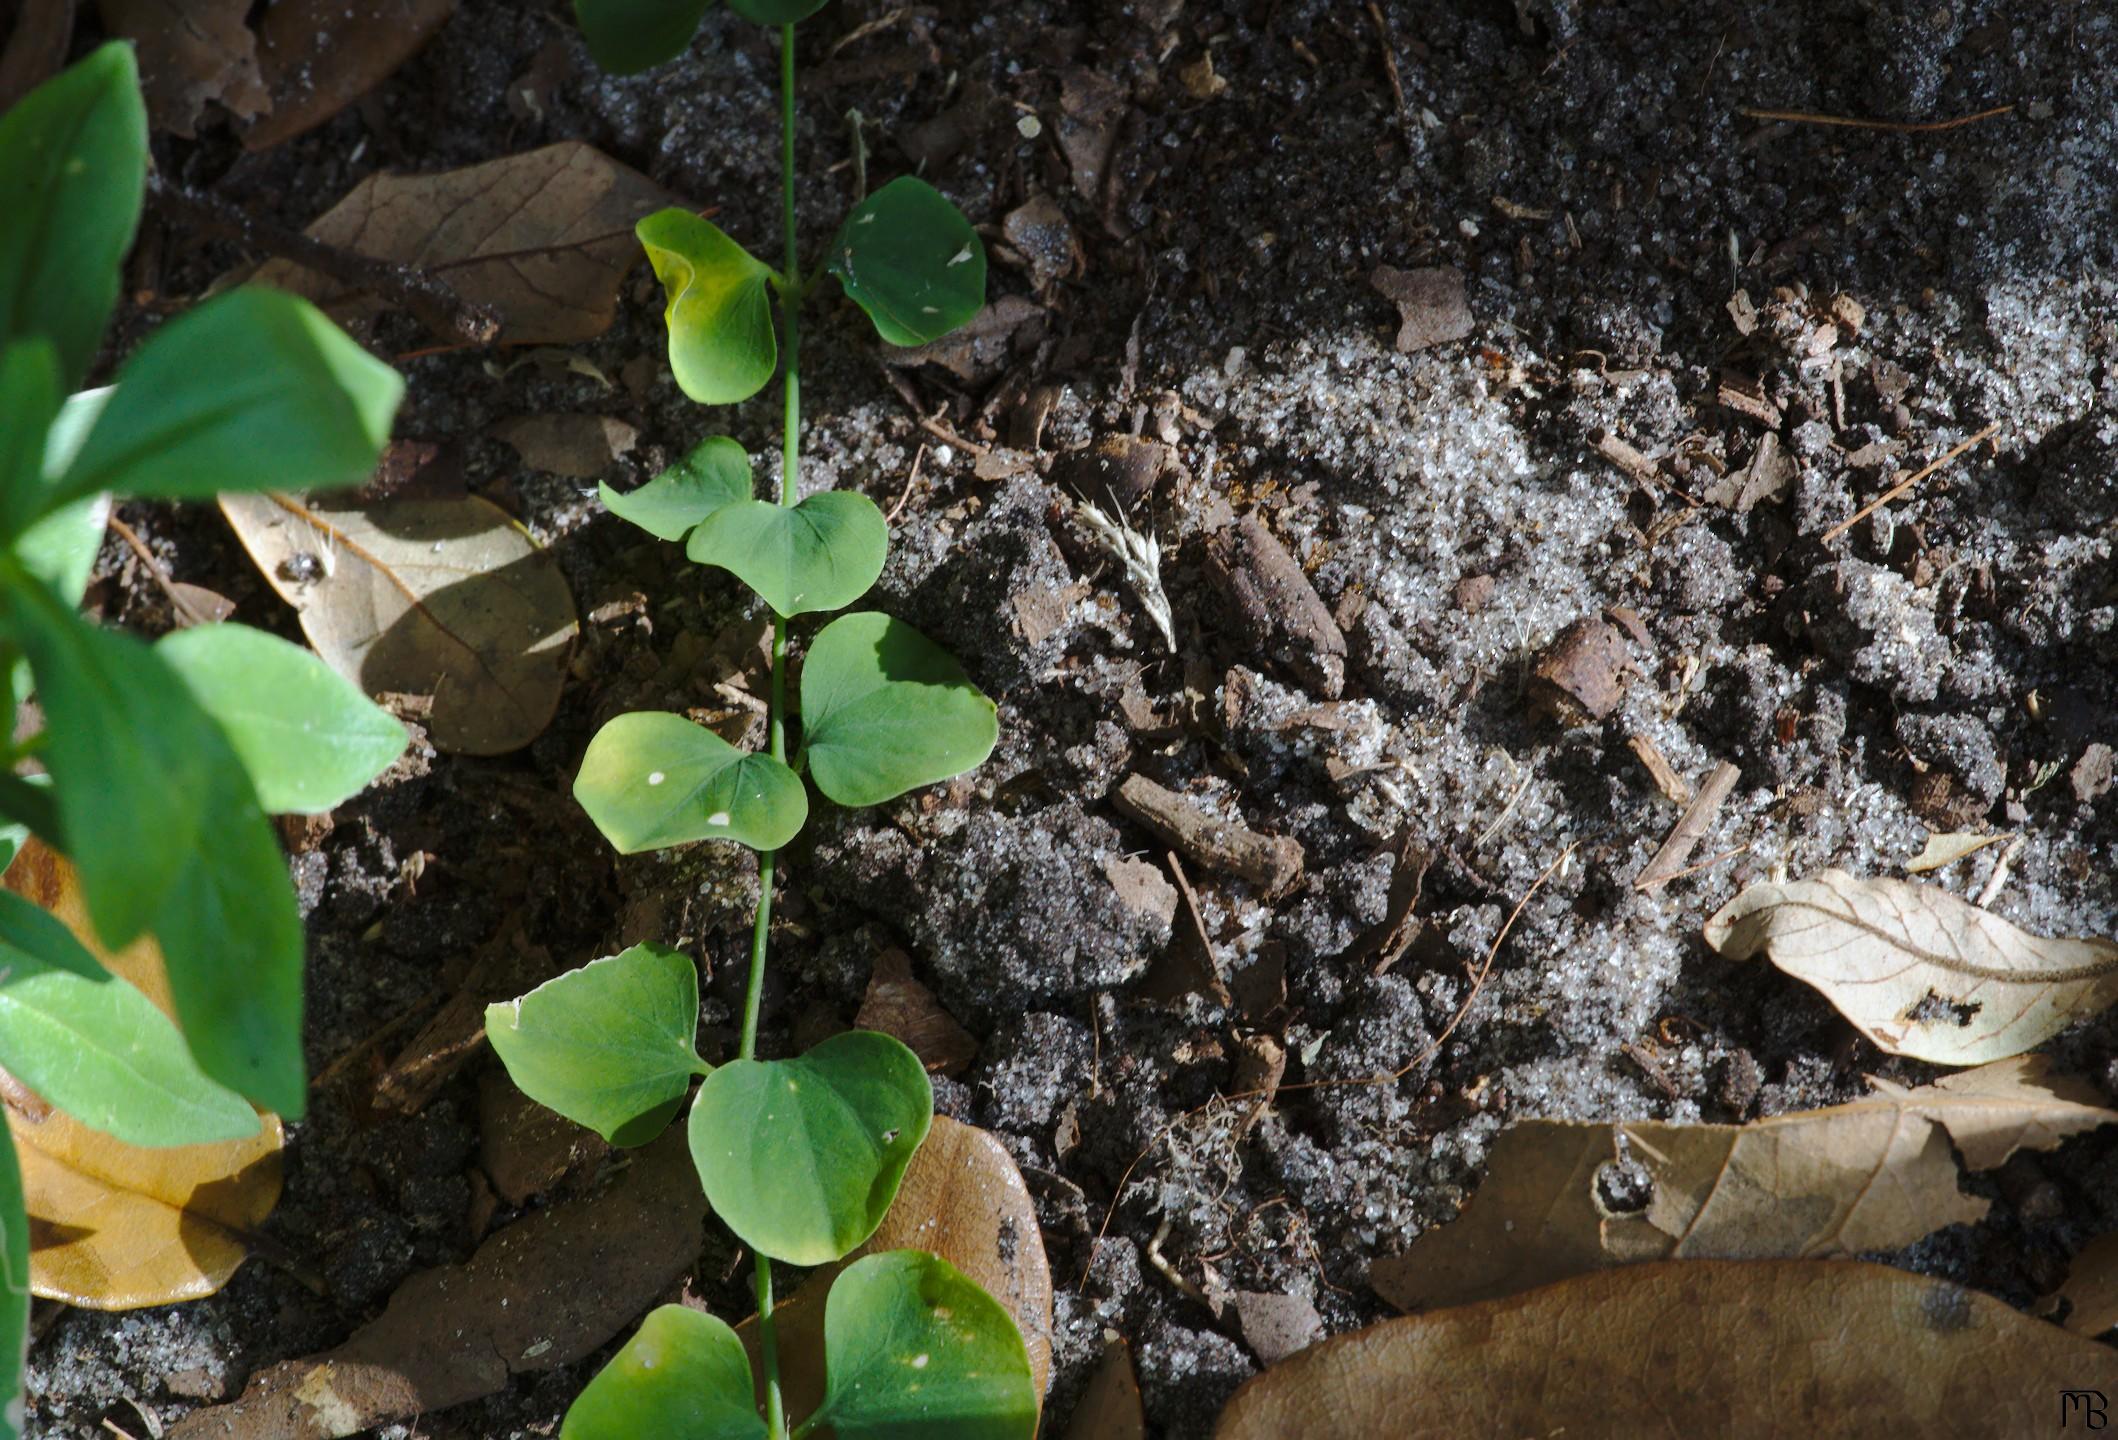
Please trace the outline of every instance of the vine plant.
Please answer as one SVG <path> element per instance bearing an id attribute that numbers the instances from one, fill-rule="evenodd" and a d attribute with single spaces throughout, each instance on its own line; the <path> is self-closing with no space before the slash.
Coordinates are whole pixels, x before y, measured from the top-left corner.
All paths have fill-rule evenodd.
<path id="1" fill-rule="evenodd" d="M 912 1435 L 1018 1440 L 1034 1431 L 1038 1403 L 1021 1334 L 1000 1304 L 937 1255 L 908 1250 L 867 1255 L 837 1272 L 825 1300 L 823 1399 L 808 1416 L 787 1416 L 781 1397 L 772 1266 L 841 1263 L 877 1230 L 932 1119 L 932 1091 L 919 1059 L 896 1039 L 870 1032 L 840 1033 L 794 1059 L 759 1059 L 757 1037 L 778 854 L 801 830 L 809 810 L 803 772 L 831 802 L 870 806 L 982 764 L 998 738 L 995 708 L 947 653 L 902 621 L 872 611 L 839 615 L 808 640 L 799 689 L 799 744 L 790 762 L 789 621 L 853 605 L 879 578 L 888 546 L 888 523 L 867 497 L 843 491 L 800 496 L 799 315 L 826 271 L 893 345 L 923 344 L 965 323 L 983 304 L 986 256 L 968 220 L 925 181 L 902 177 L 856 204 L 816 271 L 802 272 L 795 213 L 795 26 L 826 0 L 730 0 L 740 15 L 781 30 L 784 268 L 773 269 L 698 215 L 672 208 L 643 219 L 637 231 L 666 292 L 670 366 L 683 391 L 705 405 L 749 399 L 780 370 L 784 388 L 783 461 L 777 502 L 755 498 L 747 453 L 731 438 L 713 437 L 636 492 L 603 492 L 612 512 L 748 584 L 773 611 L 767 751 L 746 753 L 680 714 L 647 711 L 616 716 L 589 743 L 574 794 L 607 840 L 627 854 L 713 838 L 755 849 L 760 879 L 737 1060 L 714 1067 L 697 1056 L 698 977 L 688 956 L 650 943 L 598 960 L 487 1012 L 493 1047 L 526 1095 L 622 1145 L 643 1145 L 667 1128 L 697 1076 L 688 1143 L 711 1207 L 755 1256 L 757 1375 L 737 1334 L 719 1319 L 677 1305 L 658 1308 L 569 1409 L 564 1440 L 658 1435 L 684 1440 L 795 1440 L 826 1429 L 843 1440 Z M 692 27 L 636 0 L 581 0 L 579 11 L 599 59 L 639 69 L 681 49 Z"/>

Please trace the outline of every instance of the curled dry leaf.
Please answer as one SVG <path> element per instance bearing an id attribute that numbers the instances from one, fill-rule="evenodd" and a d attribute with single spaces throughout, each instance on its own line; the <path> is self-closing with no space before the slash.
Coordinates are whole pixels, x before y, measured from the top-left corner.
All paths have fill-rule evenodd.
<path id="1" fill-rule="evenodd" d="M 1143 1404 L 1135 1371 L 1124 1340 L 1109 1334 L 1104 1355 L 1075 1406 L 1066 1434 L 1066 1440 L 1145 1440 L 1146 1433 Z"/>
<path id="2" fill-rule="evenodd" d="M 642 253 L 631 228 L 640 217 L 680 201 L 644 176 L 580 142 L 566 142 L 479 165 L 425 176 L 372 175 L 306 229 L 311 237 L 367 256 L 416 265 L 437 274 L 467 304 L 491 308 L 503 321 L 499 340 L 511 344 L 563 345 L 593 338 L 608 328 L 614 316 L 619 285 Z M 372 314 L 381 302 L 287 261 L 277 259 L 261 267 L 253 278 L 311 299 L 343 323 Z"/>
<path id="3" fill-rule="evenodd" d="M 939 1254 L 1001 1303 L 1014 1317 L 1025 1342 L 1040 1403 L 1049 1379 L 1052 1342 L 1052 1287 L 1047 1257 L 1031 1201 L 1014 1161 L 994 1137 L 980 1129 L 936 1115 L 929 1134 L 907 1167 L 896 1199 L 875 1235 L 842 1262 L 816 1270 L 774 1313 L 787 1414 L 792 1421 L 812 1411 L 824 1392 L 822 1315 L 829 1283 L 842 1268 L 865 1255 L 912 1248 Z M 738 1330 L 756 1363 L 755 1318 Z"/>
<path id="4" fill-rule="evenodd" d="M 272 102 L 259 68 L 257 38 L 246 22 L 250 0 L 99 0 L 105 30 L 133 41 L 139 58 L 142 88 L 154 127 L 190 138 L 207 104 L 216 102 L 241 119 L 249 119 L 270 108 Z"/>
<path id="5" fill-rule="evenodd" d="M 243 136 L 249 150 L 266 149 L 321 124 L 384 80 L 420 50 L 456 10 L 455 0 L 277 0 L 265 10 L 259 25 L 259 65 L 271 95 L 270 113 Z"/>
<path id="6" fill-rule="evenodd" d="M 2022 1056 L 1913 1090 L 1878 1080 L 1876 1095 L 1852 1104 L 1779 1116 L 1747 1126 L 1531 1121 L 1503 1131 L 1491 1151 L 1488 1179 L 1459 1220 L 1421 1236 L 1406 1253 L 1375 1262 L 1370 1281 L 1383 1297 L 1408 1310 L 1463 1304 L 1520 1291 L 1586 1271 L 1649 1260 L 1817 1258 L 1899 1248 L 1947 1225 L 1981 1219 L 1989 1202 L 1960 1193 L 1951 1142 L 1974 1172 L 1995 1169 L 2019 1148 L 2049 1149 L 2068 1136 L 2118 1119 L 2081 1080 L 2048 1078 L 2045 1058 Z"/>
<path id="7" fill-rule="evenodd" d="M 2118 1232 L 2094 1238 L 2073 1257 L 2066 1280 L 2056 1293 L 2046 1298 L 2049 1307 L 2063 1300 L 2068 1307 L 2062 1321 L 2068 1330 L 2089 1337 L 2099 1336 L 2118 1325 Z"/>
<path id="8" fill-rule="evenodd" d="M 298 612 L 306 636 L 324 659 L 367 692 L 433 695 L 430 737 L 439 750 L 488 756 L 520 748 L 542 732 L 556 709 L 578 623 L 572 596 L 555 562 L 517 523 L 483 498 L 387 501 L 367 506 L 333 506 L 288 493 L 225 494 L 219 503 L 244 545 L 275 590 Z"/>
<path id="9" fill-rule="evenodd" d="M 19 1157 L 31 1230 L 32 1293 L 83 1307 L 116 1310 L 171 1303 L 212 1294 L 225 1284 L 248 1255 L 249 1236 L 269 1215 L 280 1197 L 282 1130 L 277 1117 L 265 1115 L 259 1134 L 234 1141 L 161 1149 L 130 1146 L 53 1109 L 36 1118 L 12 1103 L 6 1115 Z M 150 936 L 114 953 L 102 947 L 89 920 L 72 864 L 31 838 L 5 873 L 5 887 L 52 912 L 106 968 L 133 984 L 166 1013 L 174 1014 L 162 955 Z"/>
<path id="10" fill-rule="evenodd" d="M 1764 952 L 1780 970 L 1817 988 L 1860 1030 L 1885 1051 L 1942 1064 L 1973 1065 L 2026 1052 L 2077 1019 L 2099 1012 L 2118 999 L 2118 941 L 2037 937 L 1944 890 L 1907 881 L 1857 878 L 1833 868 L 1806 882 L 1750 885 L 1706 923 L 1705 939 L 1722 954 L 1737 961 Z"/>
<path id="11" fill-rule="evenodd" d="M 1649 1264 L 1579 1277 L 1513 1297 L 1384 1322 L 1312 1347 L 1242 1386 L 1221 1416 L 1215 1440 L 1457 1440 L 1464 1436 L 1631 1435 L 1713 1436 L 1723 1440 L 1876 1436 L 2021 1437 L 2054 1431 L 2060 1392 L 2118 1387 L 2118 1353 L 1952 1283 L 1854 1261 L 1696 1261 Z"/>
<path id="12" fill-rule="evenodd" d="M 1930 833 L 1920 855 L 1904 864 L 1907 873 L 1922 874 L 1941 869 L 1983 848 L 2010 838 L 2008 832 L 1985 834 L 1954 832 L 1950 833 Z"/>
<path id="13" fill-rule="evenodd" d="M 170 1440 L 329 1440 L 492 1394 L 516 1375 L 566 1365 L 594 1352 L 677 1282 L 696 1260 L 705 1206 L 680 1128 L 642 1150 L 600 1193 L 538 1212 L 490 1237 L 466 1263 L 417 1272 L 399 1286 L 382 1314 L 334 1350 L 260 1370 L 236 1402 L 195 1412 L 170 1430 Z"/>

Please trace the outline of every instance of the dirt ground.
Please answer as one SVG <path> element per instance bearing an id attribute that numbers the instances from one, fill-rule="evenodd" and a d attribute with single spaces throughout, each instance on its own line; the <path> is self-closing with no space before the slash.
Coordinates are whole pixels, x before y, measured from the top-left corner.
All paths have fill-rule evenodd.
<path id="1" fill-rule="evenodd" d="M 1366 1269 L 1458 1211 L 1500 1126 L 1527 1116 L 1735 1121 L 1854 1097 L 1871 1072 L 1917 1083 L 1934 1072 L 1877 1053 L 1805 986 L 1706 949 L 1700 923 L 1749 879 L 1825 868 L 1896 875 L 1933 828 L 2019 834 L 1994 909 L 2044 934 L 2118 934 L 2118 813 L 2105 746 L 2118 744 L 2118 328 L 2110 219 L 2118 197 L 2118 20 L 2095 4 L 1831 0 L 1775 6 L 1546 0 L 1360 5 L 1324 0 L 947 0 L 907 9 L 843 0 L 803 30 L 814 57 L 870 19 L 880 26 L 812 67 L 803 100 L 801 214 L 814 243 L 850 201 L 848 110 L 864 116 L 870 180 L 917 168 L 991 231 L 1043 196 L 992 284 L 1043 309 L 978 365 L 891 371 L 835 296 L 804 337 L 810 486 L 906 497 L 876 600 L 949 645 L 1001 704 L 1001 748 L 969 781 L 868 813 L 824 812 L 793 855 L 763 1047 L 782 1054 L 853 1017 L 877 953 L 894 943 L 982 1047 L 939 1108 L 997 1132 L 1031 1182 L 1060 1295 L 1048 1434 L 1062 1427 L 1107 1331 L 1131 1343 L 1153 1431 L 1196 1438 L 1257 1361 L 1223 1292 L 1300 1296 L 1334 1333 L 1383 1316 Z M 689 705 L 745 617 L 737 586 L 604 514 L 590 484 L 525 469 L 487 428 L 521 413 L 597 410 L 641 430 L 612 479 L 629 485 L 718 430 L 776 471 L 777 392 L 722 413 L 690 407 L 658 366 L 617 384 L 459 353 L 412 359 L 401 436 L 427 440 L 557 552 L 585 617 L 572 686 L 543 738 L 497 761 L 418 754 L 294 857 L 313 937 L 308 1055 L 321 1081 L 268 1236 L 296 1265 L 253 1261 L 213 1299 L 158 1311 L 50 1315 L 31 1357 L 33 1435 L 139 1434 L 240 1389 L 254 1369 L 340 1343 L 413 1270 L 466 1257 L 481 1196 L 481 1054 L 410 1115 L 377 1101 L 376 1080 L 495 943 L 567 967 L 645 937 L 687 946 L 709 970 L 706 1045 L 731 1050 L 747 920 L 747 857 L 709 849 L 617 862 L 566 797 L 582 746 L 611 713 Z M 158 144 L 168 173 L 294 227 L 372 171 L 432 171 L 580 138 L 654 176 L 766 254 L 777 246 L 776 48 L 765 32 L 717 10 L 684 60 L 637 79 L 597 75 L 554 5 L 468 0 L 432 46 L 367 101 L 293 144 L 250 156 L 223 135 Z M 1967 1182 L 1994 1211 L 1888 1259 L 2029 1304 L 2118 1216 L 2118 1138 L 2105 1131 Z M 1187 915 L 1121 858 L 1164 869 L 1165 848 L 1110 801 L 1139 772 L 1305 851 L 1304 877 L 1284 896 L 1188 867 L 1230 996 L 1157 999 Z M 1174 463 L 1131 507 L 1160 543 L 1175 651 L 1069 507 L 1070 452 L 1118 433 L 1169 441 Z M 1344 640 L 1342 693 L 1312 648 L 1254 643 L 1209 575 L 1208 553 L 1235 518 L 1256 517 L 1301 564 Z M 122 513 L 170 573 L 235 598 L 246 621 L 297 633 L 215 514 L 132 505 Z M 1629 668 L 1606 715 L 1573 725 L 1535 708 L 1537 660 L 1566 627 L 1614 608 Z M 548 1437 L 595 1359 L 378 1435 Z M 1637 736 L 1694 785 L 1723 760 L 1740 775 L 1680 879 L 1644 895 L 1631 884 L 1678 817 L 1632 748 Z M 1461 272 L 1470 334 L 1405 353 L 1376 266 Z M 1258 1034 L 1285 1043 L 1288 1084 L 1404 1072 L 1392 1082 L 1284 1092 L 1269 1110 L 1212 1102 Z M 90 603 L 145 632 L 171 623 L 136 554 L 112 540 Z M 662 345 L 644 265 L 612 331 L 579 351 L 611 378 Z M 157 236 L 160 291 L 181 297 L 248 255 L 171 230 Z M 2059 1066 L 2117 1091 L 2118 1022 L 2102 1019 L 2055 1042 Z M 1410 946 L 1373 975 L 1395 872 L 1428 856 Z M 733 1318 L 744 1306 L 730 1242 L 708 1226 L 692 1287 Z M 1824 539 L 1882 488 L 1990 425 L 1994 435 L 1878 514 Z M 1947 128 L 1859 128 L 1745 116 L 1744 107 L 1922 124 L 2008 110 Z M 2004 846 L 1932 877 L 1976 896 Z M 1473 997 L 1469 978 L 1547 870 Z M 377 338 L 394 355 L 429 342 L 396 319 Z M 534 64 L 545 85 L 534 110 L 505 101 Z"/>

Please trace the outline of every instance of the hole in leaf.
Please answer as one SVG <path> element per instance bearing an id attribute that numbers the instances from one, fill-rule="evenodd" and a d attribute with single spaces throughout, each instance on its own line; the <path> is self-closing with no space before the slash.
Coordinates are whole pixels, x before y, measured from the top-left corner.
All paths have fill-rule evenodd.
<path id="1" fill-rule="evenodd" d="M 1949 1024 L 1959 1028 L 1968 1027 L 1982 1007 L 1980 1002 L 1955 1000 L 1931 990 L 1921 1000 L 1906 1012 L 1905 1019 L 1914 1023 Z"/>
<path id="2" fill-rule="evenodd" d="M 1653 1199 L 1654 1185 L 1651 1175 L 1638 1161 L 1628 1158 L 1607 1162 L 1599 1168 L 1595 1177 L 1595 1197 L 1600 1208 L 1607 1215 L 1630 1215 L 1645 1212 Z"/>

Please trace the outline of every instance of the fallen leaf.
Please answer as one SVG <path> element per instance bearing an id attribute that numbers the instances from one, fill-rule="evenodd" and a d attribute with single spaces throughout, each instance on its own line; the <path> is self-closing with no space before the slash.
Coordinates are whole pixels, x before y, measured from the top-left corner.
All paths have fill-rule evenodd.
<path id="1" fill-rule="evenodd" d="M 298 612 L 304 633 L 321 656 L 365 691 L 433 695 L 430 739 L 442 751 L 490 756 L 521 748 L 544 730 L 556 709 L 578 625 L 573 599 L 554 559 L 506 514 L 482 498 L 389 501 L 341 509 L 297 495 L 257 493 L 222 495 L 221 508 L 272 587 Z"/>
<path id="2" fill-rule="evenodd" d="M 2091 1239 L 2073 1258 L 2065 1282 L 2047 1301 L 2065 1301 L 2069 1307 L 2063 1322 L 2068 1331 L 2094 1338 L 2118 1325 L 2118 1232 Z"/>
<path id="3" fill-rule="evenodd" d="M 418 1272 L 399 1285 L 383 1313 L 334 1350 L 268 1367 L 253 1374 L 241 1398 L 229 1404 L 195 1412 L 171 1428 L 169 1440 L 334 1440 L 408 1416 L 426 1414 L 497 1392 L 515 1375 L 568 1365 L 595 1352 L 682 1278 L 696 1259 L 705 1207 L 683 1133 L 680 1127 L 639 1151 L 605 1190 L 541 1211 L 491 1236 L 467 1262 Z"/>
<path id="4" fill-rule="evenodd" d="M 514 449 L 526 467 L 576 479 L 597 479 L 608 473 L 614 461 L 628 455 L 638 443 L 638 429 L 615 417 L 574 413 L 543 413 L 509 418 L 493 426 L 491 433 Z"/>
<path id="5" fill-rule="evenodd" d="M 1989 1202 L 1960 1192 L 1951 1141 L 1974 1172 L 1995 1169 L 2019 1148 L 2049 1149 L 2071 1134 L 2118 1120 L 2082 1081 L 2048 1078 L 2045 1057 L 2022 1057 L 1966 1072 L 1915 1090 L 1877 1080 L 1875 1095 L 1846 1105 L 1773 1117 L 1747 1126 L 1530 1121 L 1503 1130 L 1492 1147 L 1487 1180 L 1459 1220 L 1424 1234 L 1403 1254 L 1376 1261 L 1369 1276 L 1376 1291 L 1405 1310 L 1426 1309 L 1489 1299 L 1603 1267 L 1665 1259 L 1820 1258 L 1899 1248 L 1949 1224 L 1977 1222 Z"/>
<path id="6" fill-rule="evenodd" d="M 847 1264 L 869 1254 L 908 1248 L 937 1253 L 995 1298 L 1014 1316 L 1025 1342 L 1040 1403 L 1049 1379 L 1052 1342 L 1052 1290 L 1049 1266 L 1033 1206 L 1014 1161 L 993 1135 L 939 1115 L 906 1170 L 896 1199 L 876 1234 L 839 1264 L 818 1268 L 774 1312 L 786 1410 L 790 1421 L 808 1414 L 823 1394 L 823 1312 L 830 1281 Z M 755 1318 L 737 1329 L 756 1363 Z"/>
<path id="7" fill-rule="evenodd" d="M 244 134 L 244 147 L 253 151 L 269 148 L 321 124 L 385 79 L 419 51 L 456 10 L 455 0 L 277 0 L 265 10 L 259 26 L 259 67 L 272 98 L 270 113 Z"/>
<path id="8" fill-rule="evenodd" d="M 978 1041 L 940 1005 L 934 994 L 914 977 L 909 956 L 893 946 L 877 957 L 867 991 L 854 1022 L 855 1028 L 878 1031 L 896 1038 L 916 1053 L 928 1071 L 952 1076 L 965 1068 L 978 1052 Z"/>
<path id="9" fill-rule="evenodd" d="M 515 1209 L 553 1188 L 570 1174 L 585 1173 L 610 1154 L 610 1146 L 592 1131 L 525 1097 L 503 1071 L 495 1068 L 479 1076 L 479 1109 L 480 1163 L 499 1198 Z"/>
<path id="10" fill-rule="evenodd" d="M 1218 1420 L 1215 1440 L 1458 1440 L 1462 1436 L 1641 1435 L 1751 1437 L 2019 1437 L 2052 1432 L 2059 1395 L 2073 1389 L 2118 1390 L 2118 1353 L 1955 1284 L 1854 1261 L 1697 1261 L 1651 1264 L 1576 1278 L 1518 1296 L 1384 1322 L 1316 1345 L 1242 1386 Z"/>
<path id="11" fill-rule="evenodd" d="M 1906 862 L 1903 868 L 1909 874 L 1923 874 L 1938 870 L 1981 849 L 2010 837 L 2008 832 L 1985 834 L 1955 832 L 1951 833 L 1930 833 L 1921 854 L 1914 859 Z"/>
<path id="12" fill-rule="evenodd" d="M 885 362 L 905 369 L 934 363 L 968 384 L 981 384 L 1003 374 L 1015 353 L 1033 345 L 1043 334 L 1047 312 L 1030 300 L 1013 295 L 999 297 L 980 309 L 969 321 L 947 335 L 921 345 L 885 349 Z M 1018 331 L 1022 333 L 1022 344 L 1017 341 Z"/>
<path id="13" fill-rule="evenodd" d="M 20 1161 L 31 1230 L 32 1293 L 87 1308 L 119 1310 L 199 1298 L 221 1289 L 248 1255 L 248 1237 L 269 1215 L 280 1197 L 282 1130 L 278 1117 L 265 1114 L 259 1134 L 237 1140 L 183 1147 L 147 1148 L 125 1144 L 53 1109 L 37 1120 L 10 1104 L 6 1115 Z M 112 953 L 101 944 L 88 917 L 73 865 L 32 837 L 5 872 L 5 887 L 56 915 L 106 969 L 135 985 L 166 1014 L 175 1014 L 161 952 L 150 936 Z"/>
<path id="14" fill-rule="evenodd" d="M 188 138 L 195 136 L 197 122 L 209 102 L 219 103 L 240 119 L 248 120 L 270 108 L 272 102 L 259 69 L 257 38 L 245 22 L 251 7 L 249 0 L 99 0 L 105 30 L 133 41 L 138 55 L 142 88 L 154 127 Z"/>
<path id="15" fill-rule="evenodd" d="M 1399 352 L 1410 353 L 1464 338 L 1472 332 L 1474 322 L 1466 301 L 1464 274 L 1450 266 L 1403 270 L 1385 265 L 1376 267 L 1370 278 L 1370 285 L 1399 308 L 1401 324 L 1395 343 Z"/>
<path id="16" fill-rule="evenodd" d="M 1111 1334 L 1107 1339 L 1105 1353 L 1075 1406 L 1066 1434 L 1066 1440 L 1145 1440 L 1146 1432 L 1141 1394 L 1129 1351 L 1123 1339 Z"/>
<path id="17" fill-rule="evenodd" d="M 561 345 L 594 338 L 612 324 L 620 283 L 642 254 L 631 227 L 646 214 L 681 201 L 642 175 L 581 142 L 565 142 L 478 165 L 424 176 L 371 175 L 307 228 L 307 235 L 360 254 L 414 265 L 438 274 L 466 305 L 490 307 L 501 319 L 503 343 Z M 343 323 L 376 313 L 382 302 L 287 261 L 275 259 L 259 268 L 253 278 L 311 299 Z"/>
<path id="18" fill-rule="evenodd" d="M 57 71 L 65 61 L 72 36 L 75 13 L 74 0 L 20 0 L 8 8 L 11 22 L 4 48 L 0 50 L 0 114 Z"/>
<path id="19" fill-rule="evenodd" d="M 1806 882 L 1750 885 L 1706 923 L 1706 941 L 1731 960 L 1743 960 L 1765 951 L 1780 970 L 1817 988 L 1861 1031 L 1887 1052 L 1943 1064 L 1976 1064 L 2026 1052 L 2077 1019 L 2099 1012 L 2118 999 L 2118 941 L 2036 937 L 1942 889 L 1894 879 L 1860 879 L 1833 868 Z"/>
<path id="20" fill-rule="evenodd" d="M 1109 162 L 1128 107 L 1129 94 L 1125 85 L 1081 66 L 1067 69 L 1061 76 L 1062 94 L 1057 136 L 1079 193 L 1093 205 L 1102 201 Z"/>

